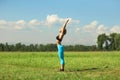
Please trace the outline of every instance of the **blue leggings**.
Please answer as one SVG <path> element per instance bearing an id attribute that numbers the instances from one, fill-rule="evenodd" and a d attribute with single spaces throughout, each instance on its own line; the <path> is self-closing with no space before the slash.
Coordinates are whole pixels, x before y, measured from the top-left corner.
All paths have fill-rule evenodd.
<path id="1" fill-rule="evenodd" d="M 57 45 L 58 50 L 58 54 L 60 61 L 61 66 L 62 65 L 65 64 L 64 57 L 64 47 L 61 45 Z"/>

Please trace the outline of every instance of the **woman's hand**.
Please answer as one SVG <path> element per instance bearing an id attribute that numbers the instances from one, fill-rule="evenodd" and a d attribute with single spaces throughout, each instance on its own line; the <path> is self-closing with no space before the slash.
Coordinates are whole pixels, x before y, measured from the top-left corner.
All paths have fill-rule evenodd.
<path id="1" fill-rule="evenodd" d="M 66 23 L 70 22 L 69 21 L 69 19 L 67 19 Z"/>

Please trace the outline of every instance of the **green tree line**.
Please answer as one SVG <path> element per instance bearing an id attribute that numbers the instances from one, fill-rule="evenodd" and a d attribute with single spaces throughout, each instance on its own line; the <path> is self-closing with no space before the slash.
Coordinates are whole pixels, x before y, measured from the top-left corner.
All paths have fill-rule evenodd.
<path id="1" fill-rule="evenodd" d="M 47 45 L 39 44 L 34 44 L 26 45 L 21 43 L 13 44 L 15 45 L 11 44 L 5 43 L 6 44 L 0 43 L 0 51 L 27 51 L 25 52 L 29 51 L 27 52 L 31 51 L 30 52 L 34 51 L 38 52 L 36 51 L 57 51 L 57 47 L 56 44 L 45 44 Z M 91 46 L 77 45 L 64 45 L 66 51 L 95 51 L 96 50 L 96 46 L 95 45 Z"/>
<path id="2" fill-rule="evenodd" d="M 120 34 L 118 33 L 111 33 L 110 35 L 106 35 L 105 33 L 103 34 L 98 35 L 97 40 L 97 45 L 88 46 L 82 45 L 77 45 L 79 44 L 75 45 L 64 45 L 65 49 L 65 51 L 99 51 L 97 50 L 102 51 L 113 51 L 120 50 Z M 42 51 L 57 51 L 57 47 L 56 44 L 45 44 L 47 45 L 39 44 L 31 44 L 27 45 L 20 43 L 12 44 L 4 43 L 0 43 L 0 51 L 27 51 L 25 52 L 29 51 L 27 52 L 36 51 L 36 52 L 39 51 L 37 52 Z"/>
<path id="3" fill-rule="evenodd" d="M 56 51 L 57 49 L 55 44 L 49 44 L 45 45 L 41 44 L 37 45 L 39 44 L 33 44 L 27 45 L 20 43 L 12 44 L 4 43 L 6 44 L 0 43 L 0 51 Z"/>
<path id="4" fill-rule="evenodd" d="M 101 50 L 113 51 L 114 50 L 120 50 L 120 33 L 111 33 L 110 35 L 106 35 L 104 32 L 104 34 L 100 34 L 97 39 L 98 49 Z"/>

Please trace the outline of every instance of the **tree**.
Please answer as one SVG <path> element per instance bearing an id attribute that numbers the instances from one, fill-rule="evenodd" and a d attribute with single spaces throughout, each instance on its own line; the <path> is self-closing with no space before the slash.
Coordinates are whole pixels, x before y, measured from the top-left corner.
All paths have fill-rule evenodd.
<path id="1" fill-rule="evenodd" d="M 5 52 L 6 51 L 10 51 L 10 49 L 8 43 L 6 43 L 4 47 Z"/>
<path id="2" fill-rule="evenodd" d="M 118 34 L 116 33 L 111 33 L 109 37 L 110 44 L 110 48 L 111 50 L 115 50 L 115 36 Z"/>
<path id="3" fill-rule="evenodd" d="M 98 46 L 99 50 L 120 50 L 120 34 L 118 33 L 111 33 L 110 35 L 106 36 L 106 34 L 100 34 L 97 39 Z"/>
<path id="4" fill-rule="evenodd" d="M 108 48 L 108 40 L 107 42 L 108 36 L 106 36 L 105 32 L 104 34 L 100 34 L 97 39 L 98 48 L 101 50 L 105 49 L 104 48 L 104 47 L 107 48 Z"/>
<path id="5" fill-rule="evenodd" d="M 4 51 L 4 44 L 0 43 L 0 51 Z"/>
<path id="6" fill-rule="evenodd" d="M 22 45 L 21 47 L 22 44 L 21 43 L 17 43 L 15 46 L 15 51 L 21 51 Z"/>
<path id="7" fill-rule="evenodd" d="M 120 34 L 117 34 L 115 37 L 115 48 L 116 50 L 120 50 Z"/>

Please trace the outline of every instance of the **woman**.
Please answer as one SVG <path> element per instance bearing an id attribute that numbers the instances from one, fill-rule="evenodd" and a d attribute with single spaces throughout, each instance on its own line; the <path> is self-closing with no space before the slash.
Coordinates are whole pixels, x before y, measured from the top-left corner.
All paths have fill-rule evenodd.
<path id="1" fill-rule="evenodd" d="M 61 66 L 60 71 L 64 71 L 64 67 L 65 63 L 64 58 L 64 48 L 62 44 L 61 43 L 63 38 L 66 33 L 66 26 L 69 20 L 70 19 L 68 19 L 59 31 L 60 32 L 58 36 L 56 37 L 57 41 L 56 42 L 58 50 L 58 55 L 60 59 L 60 62 Z"/>

